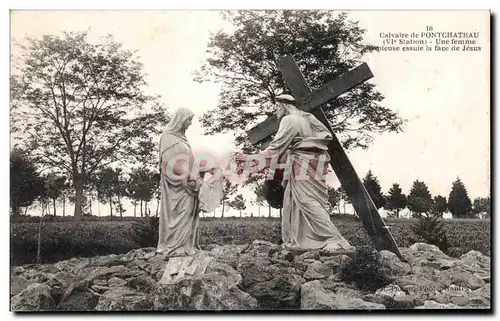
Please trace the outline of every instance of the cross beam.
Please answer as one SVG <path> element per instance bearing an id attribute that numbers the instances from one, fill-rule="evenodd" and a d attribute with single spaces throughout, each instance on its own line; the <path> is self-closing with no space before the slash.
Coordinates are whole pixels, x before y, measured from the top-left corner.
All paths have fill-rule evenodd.
<path id="1" fill-rule="evenodd" d="M 331 159 L 330 163 L 348 197 L 361 220 L 363 225 L 377 250 L 388 250 L 396 254 L 401 258 L 401 254 L 391 234 L 380 215 L 372 200 L 353 167 L 327 119 L 321 106 L 354 87 L 373 77 L 368 65 L 363 64 L 333 80 L 317 90 L 313 93 L 291 55 L 287 55 L 279 61 L 279 67 L 291 92 L 298 104 L 299 109 L 310 112 L 328 128 L 333 137 L 328 146 L 328 151 Z M 250 130 L 248 134 L 252 144 L 256 144 L 266 139 L 277 131 L 279 125 L 277 117 L 273 116 Z"/>

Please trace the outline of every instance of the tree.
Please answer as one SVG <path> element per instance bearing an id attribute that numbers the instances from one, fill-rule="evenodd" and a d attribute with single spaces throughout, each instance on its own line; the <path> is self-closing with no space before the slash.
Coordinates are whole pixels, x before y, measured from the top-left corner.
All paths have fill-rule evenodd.
<path id="1" fill-rule="evenodd" d="M 207 134 L 232 131 L 235 135 L 235 143 L 245 151 L 249 151 L 255 148 L 249 144 L 245 131 L 256 124 L 262 117 L 271 115 L 276 97 L 284 93 L 290 93 L 278 67 L 278 60 L 286 54 L 292 54 L 310 86 L 314 90 L 360 64 L 363 55 L 378 48 L 363 42 L 364 30 L 359 27 L 357 22 L 349 20 L 347 14 L 329 11 L 296 11 L 292 10 L 278 11 L 241 11 L 225 13 L 225 18 L 234 26 L 234 32 L 219 31 L 211 37 L 208 47 L 208 59 L 195 78 L 198 81 L 218 82 L 222 84 L 218 106 L 204 115 L 202 122 Z M 366 149 L 372 140 L 372 133 L 401 131 L 404 121 L 389 109 L 379 104 L 385 97 L 376 90 L 374 84 L 366 82 L 333 101 L 324 108 L 325 113 L 333 128 L 346 148 L 362 147 Z M 247 109 L 240 107 L 253 107 Z"/>
<path id="2" fill-rule="evenodd" d="M 66 177 L 62 176 L 58 176 L 55 172 L 51 172 L 46 175 L 43 178 L 45 182 L 46 187 L 47 197 L 52 200 L 53 210 L 53 215 L 55 216 L 57 215 L 56 208 L 56 202 L 59 198 L 63 196 L 63 192 L 66 186 Z"/>
<path id="3" fill-rule="evenodd" d="M 159 194 L 159 177 L 159 173 L 154 172 L 150 170 L 146 167 L 142 167 L 133 170 L 130 174 L 128 180 L 125 185 L 126 185 L 126 195 L 137 203 L 140 200 L 140 211 L 141 217 L 145 214 L 147 217 L 148 211 L 147 203 L 151 201 L 155 193 Z M 134 207 L 134 213 L 136 211 Z"/>
<path id="4" fill-rule="evenodd" d="M 374 176 L 370 169 L 365 176 L 363 180 L 363 183 L 377 209 L 382 208 L 385 204 L 385 198 L 382 192 L 380 184 L 376 176 Z"/>
<path id="5" fill-rule="evenodd" d="M 392 189 L 390 189 L 386 198 L 386 202 L 385 206 L 387 210 L 395 211 L 395 214 L 396 218 L 399 218 L 399 212 L 407 206 L 407 199 L 406 195 L 403 194 L 399 184 L 395 183 L 394 182 L 391 188 Z"/>
<path id="6" fill-rule="evenodd" d="M 93 44 L 88 41 L 86 33 L 65 33 L 61 36 L 46 35 L 39 39 L 27 38 L 28 45 L 20 46 L 22 65 L 14 66 L 11 84 L 12 107 L 11 112 L 15 130 L 23 134 L 22 141 L 45 166 L 62 171 L 68 175 L 75 191 L 75 216 L 81 215 L 82 200 L 84 187 L 96 172 L 118 161 L 124 162 L 137 160 L 143 150 L 152 148 L 151 136 L 159 133 L 158 127 L 166 122 L 166 115 L 154 97 L 143 95 L 142 88 L 146 84 L 141 66 L 132 52 L 126 50 L 109 35 L 101 44 Z"/>
<path id="7" fill-rule="evenodd" d="M 263 205 L 265 200 L 269 209 L 269 218 L 271 218 L 271 205 L 266 199 L 264 183 L 256 183 L 254 186 L 254 191 L 256 196 L 257 196 L 256 200 L 258 205 L 259 205 L 259 217 L 260 215 L 260 205 Z"/>
<path id="8" fill-rule="evenodd" d="M 481 197 L 479 197 L 473 200 L 473 211 L 475 215 L 478 215 L 482 213 L 486 213 L 486 217 L 490 218 L 491 212 L 491 204 L 490 197 L 485 198 Z"/>
<path id="9" fill-rule="evenodd" d="M 443 213 L 447 211 L 447 202 L 446 198 L 440 195 L 438 195 L 434 197 L 433 202 L 431 208 L 431 212 L 437 217 L 442 218 L 443 214 Z"/>
<path id="10" fill-rule="evenodd" d="M 408 209 L 413 212 L 414 216 L 418 217 L 425 213 L 426 217 L 431 208 L 432 202 L 432 197 L 428 189 L 427 185 L 423 182 L 418 180 L 414 181 L 409 195 L 408 196 Z"/>
<path id="11" fill-rule="evenodd" d="M 14 149 L 10 154 L 10 206 L 12 215 L 20 215 L 21 211 L 21 207 L 29 207 L 43 193 L 44 183 L 37 170 L 32 158 L 27 155 L 26 152 L 19 149 Z"/>
<path id="12" fill-rule="evenodd" d="M 242 213 L 241 211 L 246 209 L 246 206 L 245 201 L 242 194 L 239 194 L 235 196 L 235 198 L 227 205 L 239 211 L 240 215 L 240 219 L 242 217 Z"/>
<path id="13" fill-rule="evenodd" d="M 237 190 L 237 185 L 233 184 L 228 180 L 225 180 L 223 189 L 222 206 L 221 215 L 221 219 L 223 219 L 224 215 L 225 206 L 227 201 L 228 201 L 230 196 L 234 194 Z"/>
<path id="14" fill-rule="evenodd" d="M 343 203 L 343 214 L 346 214 L 346 203 L 350 203 L 349 197 L 348 196 L 344 189 L 341 187 L 340 186 L 337 190 L 337 194 L 338 193 L 340 197 L 340 201 L 341 199 Z"/>
<path id="15" fill-rule="evenodd" d="M 260 218 L 260 206 L 263 206 L 266 200 L 264 196 L 264 189 L 263 191 L 264 186 L 262 183 L 258 183 L 254 186 L 253 190 L 256 196 L 256 198 L 255 202 L 258 206 L 258 212 Z M 269 217 L 271 217 L 271 208 L 269 204 Z"/>
<path id="16" fill-rule="evenodd" d="M 113 218 L 113 213 L 114 197 L 116 194 L 116 182 L 117 174 L 113 168 L 107 167 L 96 174 L 96 179 L 95 184 L 99 201 L 102 203 L 109 203 L 110 211 L 110 218 Z"/>
<path id="17" fill-rule="evenodd" d="M 452 189 L 449 195 L 448 202 L 448 209 L 452 214 L 454 218 L 465 218 L 474 216 L 472 209 L 472 204 L 465 186 L 461 180 L 458 177 L 457 180 L 452 183 Z"/>
<path id="18" fill-rule="evenodd" d="M 328 204 L 330 208 L 330 212 L 333 213 L 334 208 L 338 206 L 339 204 L 341 195 L 340 194 L 334 187 L 329 186 L 327 187 L 328 199 Z"/>
<path id="19" fill-rule="evenodd" d="M 438 216 L 424 216 L 420 215 L 418 218 L 418 223 L 411 227 L 415 235 L 421 239 L 412 240 L 414 243 L 419 242 L 424 242 L 430 244 L 435 245 L 439 247 L 441 251 L 446 252 L 449 246 L 444 223 Z"/>
<path id="20" fill-rule="evenodd" d="M 282 179 L 273 179 L 271 180 L 265 180 L 263 190 L 264 196 L 269 205 L 273 208 L 279 209 L 280 213 L 280 219 L 282 215 L 283 200 L 284 194 L 284 189 L 282 185 Z"/>

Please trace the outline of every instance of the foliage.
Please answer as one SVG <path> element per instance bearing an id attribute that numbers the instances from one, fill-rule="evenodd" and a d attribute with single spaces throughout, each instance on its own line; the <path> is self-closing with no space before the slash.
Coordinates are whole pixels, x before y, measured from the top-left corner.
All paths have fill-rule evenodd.
<path id="1" fill-rule="evenodd" d="M 340 200 L 342 200 L 343 204 L 343 208 L 344 208 L 343 212 L 345 213 L 346 212 L 345 208 L 347 203 L 350 203 L 349 197 L 348 196 L 344 189 L 340 186 L 337 190 L 338 195 L 339 193 Z"/>
<path id="2" fill-rule="evenodd" d="M 442 218 L 443 214 L 443 213 L 447 211 L 447 202 L 446 198 L 440 195 L 438 195 L 434 197 L 433 202 L 431 208 L 431 213 L 436 216 Z"/>
<path id="3" fill-rule="evenodd" d="M 130 228 L 118 222 L 93 222 L 76 220 L 74 219 L 63 223 L 47 223 L 43 224 L 41 234 L 41 253 L 42 263 L 51 263 L 75 257 L 90 257 L 107 254 L 125 253 L 137 247 L 136 243 L 132 241 Z M 37 251 L 37 234 L 39 223 L 11 224 L 10 240 L 11 265 L 35 263 Z M 35 219 L 40 220 L 39 216 Z"/>
<path id="4" fill-rule="evenodd" d="M 150 202 L 154 196 L 159 197 L 160 192 L 159 190 L 160 176 L 159 172 L 154 172 L 145 167 L 141 167 L 133 170 L 130 174 L 128 179 L 125 183 L 126 188 L 125 195 L 132 200 L 135 207 L 139 200 L 141 204 L 140 212 L 142 218 L 143 214 L 142 202 Z M 134 215 L 135 213 L 135 208 L 134 209 Z"/>
<path id="5" fill-rule="evenodd" d="M 44 181 L 37 171 L 35 164 L 32 158 L 28 156 L 25 152 L 19 149 L 14 149 L 10 154 L 10 206 L 13 215 L 20 215 L 20 207 L 27 207 L 33 204 L 36 199 L 44 194 Z"/>
<path id="6" fill-rule="evenodd" d="M 491 214 L 491 204 L 490 197 L 485 198 L 479 197 L 475 199 L 474 198 L 473 207 L 473 211 L 477 216 L 481 213 L 486 213 L 486 217 L 490 218 Z"/>
<path id="7" fill-rule="evenodd" d="M 146 84 L 141 66 L 132 52 L 126 50 L 110 36 L 99 44 L 93 44 L 88 41 L 86 33 L 65 33 L 61 36 L 45 35 L 39 39 L 27 38 L 28 45 L 20 47 L 22 64 L 14 67 L 11 84 L 12 102 L 11 114 L 15 131 L 22 133 L 22 143 L 34 153 L 40 163 L 67 174 L 72 181 L 75 192 L 75 216 L 80 215 L 84 187 L 96 172 L 105 167 L 116 162 L 126 162 L 142 161 L 146 152 L 152 149 L 152 135 L 159 132 L 159 126 L 166 121 L 166 116 L 155 98 L 145 95 L 142 88 Z"/>
<path id="8" fill-rule="evenodd" d="M 386 202 L 385 207 L 386 209 L 391 211 L 395 211 L 395 217 L 399 219 L 399 212 L 407 206 L 407 198 L 405 194 L 403 194 L 399 184 L 395 183 L 394 182 L 386 197 Z"/>
<path id="9" fill-rule="evenodd" d="M 284 189 L 282 185 L 282 180 L 273 179 L 271 180 L 265 180 L 264 185 L 264 196 L 270 206 L 277 209 L 281 209 L 283 205 Z"/>
<path id="10" fill-rule="evenodd" d="M 328 200 L 328 204 L 330 213 L 333 213 L 334 208 L 338 206 L 339 206 L 340 199 L 341 195 L 340 194 L 334 187 L 328 186 L 327 188 Z"/>
<path id="11" fill-rule="evenodd" d="M 223 188 L 222 206 L 221 215 L 221 220 L 224 216 L 225 205 L 227 204 L 227 203 L 231 195 L 233 195 L 237 190 L 237 185 L 233 184 L 230 180 L 225 180 Z"/>
<path id="12" fill-rule="evenodd" d="M 452 189 L 449 195 L 448 202 L 448 209 L 452 214 L 454 218 L 461 218 L 474 217 L 474 213 L 472 211 L 472 204 L 467 191 L 462 181 L 458 178 L 452 185 Z"/>
<path id="13" fill-rule="evenodd" d="M 46 216 L 42 232 L 42 257 L 44 262 L 53 262 L 78 256 L 89 256 L 125 253 L 132 249 L 142 247 L 157 247 L 157 219 L 125 217 L 123 221 L 109 221 L 109 217 L 84 216 L 76 221 L 74 217 Z M 200 220 L 200 244 L 203 248 L 211 244 L 245 244 L 257 239 L 269 241 L 277 244 L 281 244 L 281 221 L 276 218 L 228 218 L 224 220 L 212 218 Z M 448 255 L 458 257 L 474 249 L 486 255 L 491 255 L 490 220 L 468 220 L 444 220 L 443 224 L 449 244 Z M 23 264 L 36 262 L 36 235 L 40 217 L 20 216 L 12 218 L 11 228 L 11 264 Z M 371 244 L 362 224 L 351 215 L 335 215 L 331 218 L 339 230 L 351 244 L 358 247 Z M 392 223 L 391 233 L 399 247 L 408 247 L 414 243 L 416 238 L 412 226 L 418 224 L 417 219 L 388 219 L 387 223 Z M 134 228 L 136 222 L 142 225 L 143 229 Z M 149 222 L 153 222 L 152 228 L 149 227 Z"/>
<path id="14" fill-rule="evenodd" d="M 240 213 L 240 217 L 242 216 L 241 211 L 246 209 L 245 201 L 242 194 L 239 194 L 235 196 L 235 198 L 227 205 L 239 211 Z"/>
<path id="15" fill-rule="evenodd" d="M 253 190 L 256 196 L 256 203 L 261 206 L 265 204 L 263 203 L 266 202 L 264 195 L 263 189 L 263 185 L 262 183 L 258 183 L 253 186 Z"/>
<path id="16" fill-rule="evenodd" d="M 52 214 L 55 216 L 57 215 L 56 210 L 56 201 L 63 196 L 64 191 L 67 187 L 67 178 L 64 176 L 58 176 L 55 172 L 51 172 L 43 177 L 45 183 L 46 197 L 52 200 L 54 213 Z"/>
<path id="17" fill-rule="evenodd" d="M 435 245 L 439 247 L 443 252 L 447 252 L 449 246 L 445 228 L 444 224 L 438 216 L 428 216 L 420 215 L 418 224 L 412 226 L 414 234 L 426 243 Z M 416 242 L 420 240 L 415 240 Z"/>
<path id="18" fill-rule="evenodd" d="M 110 212 L 111 218 L 113 215 L 113 205 L 115 205 L 120 211 L 121 207 L 121 202 L 120 197 L 125 195 L 126 182 L 124 180 L 122 176 L 123 171 L 119 168 L 114 169 L 110 167 L 108 167 L 96 173 L 94 180 L 94 185 L 97 191 L 98 199 L 101 203 L 109 203 L 110 208 Z"/>
<path id="19" fill-rule="evenodd" d="M 376 176 L 374 176 L 370 169 L 363 179 L 363 183 L 371 198 L 376 208 L 379 209 L 385 205 L 386 201 L 384 196 L 382 193 L 381 187 L 379 182 Z"/>
<path id="20" fill-rule="evenodd" d="M 425 183 L 417 180 L 413 182 L 412 187 L 408 196 L 408 209 L 413 212 L 414 217 L 418 217 L 420 215 L 424 213 L 429 213 L 432 203 L 432 198 L 427 186 Z"/>
<path id="21" fill-rule="evenodd" d="M 347 264 L 341 267 L 341 273 L 343 281 L 350 282 L 354 282 L 359 289 L 364 291 L 373 292 L 388 285 L 391 280 L 388 275 L 380 265 L 377 259 L 377 253 L 372 246 L 361 246 L 356 249 L 356 253 L 354 259 Z"/>
<path id="22" fill-rule="evenodd" d="M 132 229 L 132 237 L 133 241 L 141 247 L 156 247 L 158 243 L 159 231 L 159 217 L 148 217 L 146 221 L 137 221 L 133 222 Z"/>
<path id="23" fill-rule="evenodd" d="M 249 144 L 245 131 L 267 116 L 273 115 L 275 97 L 284 93 L 290 93 L 279 70 L 278 59 L 291 53 L 313 91 L 335 78 L 359 65 L 364 54 L 373 51 L 376 47 L 363 42 L 364 30 L 359 27 L 357 22 L 351 21 L 346 13 L 327 11 L 296 11 L 292 10 L 276 11 L 241 11 L 226 13 L 225 18 L 234 26 L 234 32 L 219 31 L 211 37 L 208 47 L 209 57 L 195 79 L 199 81 L 214 81 L 222 83 L 218 107 L 205 114 L 202 122 L 207 134 L 231 131 L 235 133 L 235 144 L 247 152 L 255 148 Z M 366 82 L 333 101 L 324 108 L 326 115 L 345 148 L 366 147 L 372 142 L 371 134 L 375 132 L 396 132 L 401 130 L 403 121 L 391 110 L 379 104 L 385 97 L 375 89 L 374 84 Z"/>

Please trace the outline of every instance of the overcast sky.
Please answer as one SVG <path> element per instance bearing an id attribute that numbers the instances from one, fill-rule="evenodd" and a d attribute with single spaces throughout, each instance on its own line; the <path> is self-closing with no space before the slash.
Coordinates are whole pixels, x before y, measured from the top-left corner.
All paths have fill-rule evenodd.
<path id="1" fill-rule="evenodd" d="M 370 170 L 378 177 L 385 193 L 395 181 L 400 184 L 404 193 L 408 193 L 414 179 L 426 182 L 432 195 L 440 194 L 448 198 L 452 182 L 458 177 L 462 178 L 471 198 L 488 196 L 490 189 L 490 112 L 489 15 L 487 11 L 438 12 L 354 11 L 349 14 L 366 30 L 365 41 L 377 45 L 382 45 L 381 32 L 421 32 L 429 25 L 436 31 L 450 31 L 479 32 L 478 44 L 483 49 L 478 52 L 381 52 L 368 55 L 365 59 L 374 74 L 373 82 L 385 97 L 383 104 L 407 120 L 404 133 L 377 135 L 369 149 L 350 151 L 348 155 L 360 177 Z M 11 14 L 11 38 L 20 41 L 24 35 L 60 34 L 64 31 L 89 30 L 91 42 L 108 34 L 112 35 L 128 49 L 137 50 L 148 77 L 148 93 L 161 95 L 164 103 L 172 109 L 183 107 L 191 108 L 198 117 L 216 106 L 219 88 L 217 84 L 200 84 L 193 81 L 193 73 L 204 63 L 206 47 L 211 32 L 227 27 L 217 11 L 116 11 L 30 12 L 24 11 Z M 200 124 L 196 118 L 186 135 L 195 151 L 205 151 L 220 155 L 234 151 L 231 135 L 203 136 Z M 335 177 L 330 181 L 338 187 Z"/>

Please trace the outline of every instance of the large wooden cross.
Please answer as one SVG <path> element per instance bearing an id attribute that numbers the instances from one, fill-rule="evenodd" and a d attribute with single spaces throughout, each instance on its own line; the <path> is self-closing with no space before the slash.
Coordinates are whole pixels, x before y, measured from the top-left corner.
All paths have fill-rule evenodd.
<path id="1" fill-rule="evenodd" d="M 361 220 L 363 225 L 377 250 L 388 250 L 401 257 L 399 250 L 391 234 L 377 210 L 372 200 L 348 158 L 341 144 L 332 129 L 323 111 L 321 106 L 334 99 L 343 93 L 373 77 L 372 73 L 366 63 L 365 63 L 335 79 L 313 92 L 308 85 L 292 56 L 288 55 L 279 61 L 280 70 L 297 103 L 299 109 L 310 112 L 330 130 L 333 138 L 327 147 L 331 158 L 330 163 L 348 197 Z M 272 135 L 276 133 L 279 126 L 276 116 L 272 116 L 252 129 L 248 133 L 250 141 L 254 145 L 266 140 Z"/>

